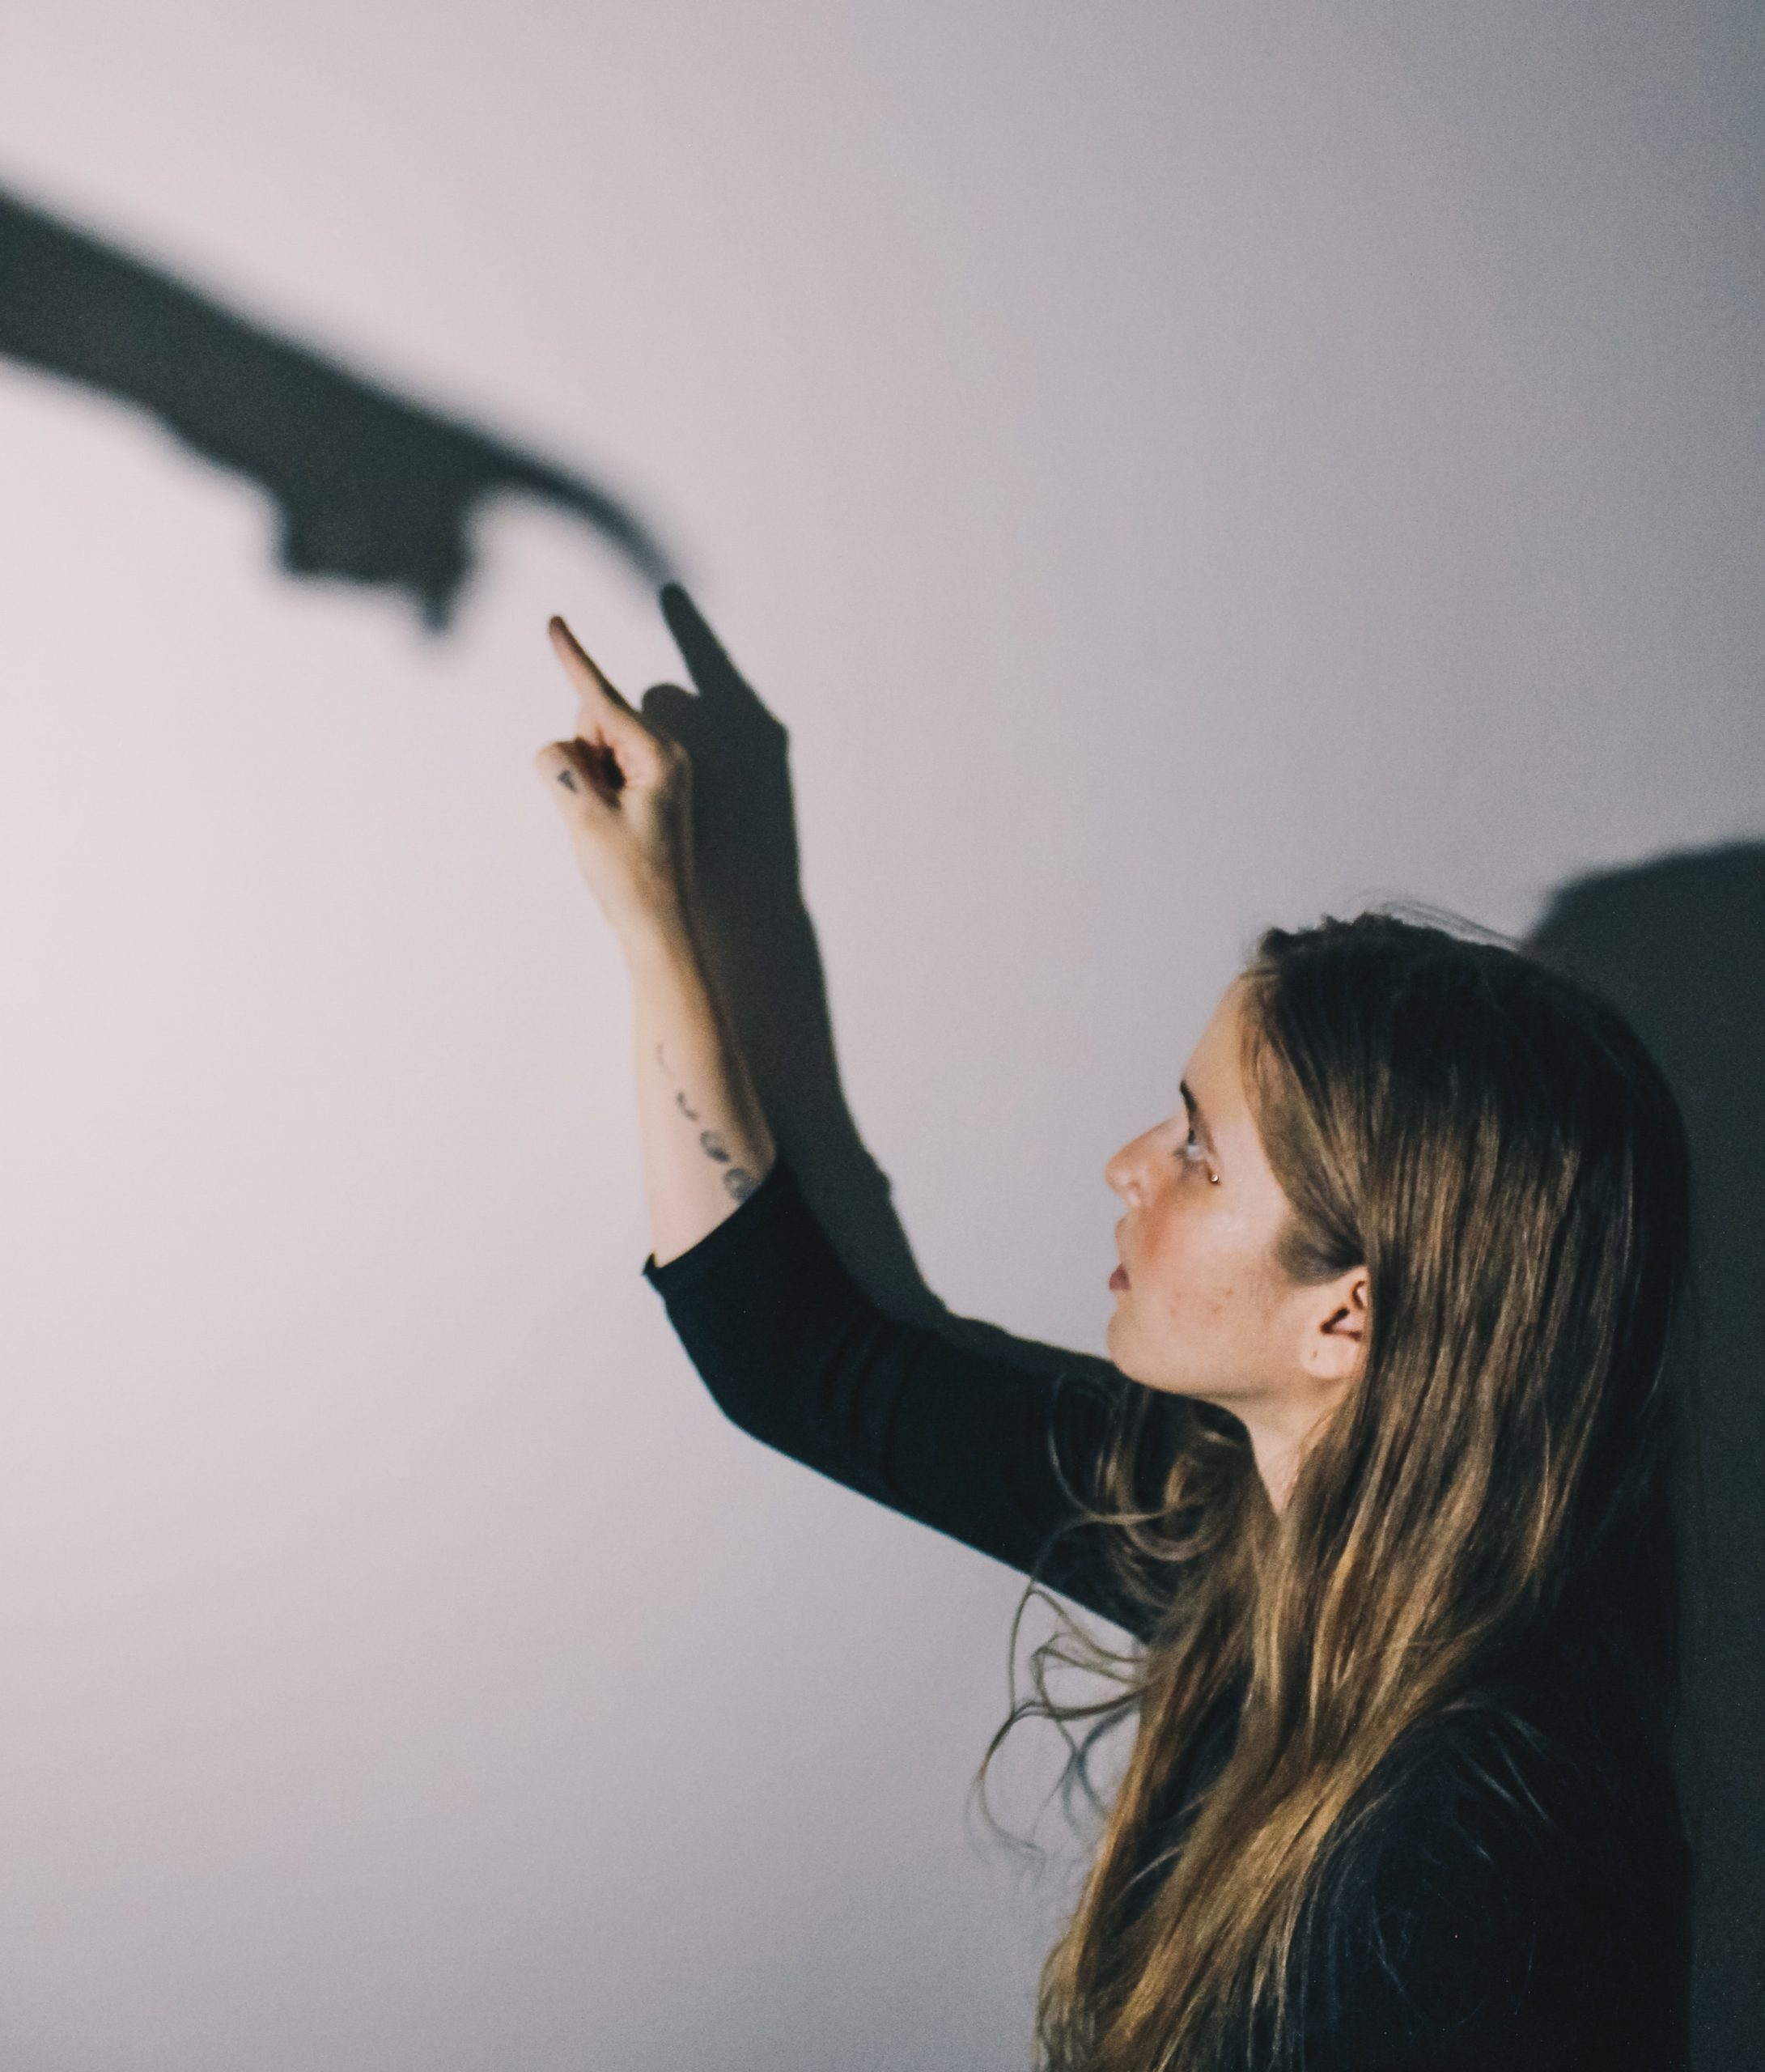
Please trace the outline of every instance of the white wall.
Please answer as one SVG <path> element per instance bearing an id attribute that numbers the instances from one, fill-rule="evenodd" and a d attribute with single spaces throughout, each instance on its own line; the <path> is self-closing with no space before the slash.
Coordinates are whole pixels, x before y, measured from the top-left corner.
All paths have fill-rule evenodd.
<path id="1" fill-rule="evenodd" d="M 1565 877 L 1670 849 L 1765 834 L 1760 653 L 1760 15 L 1749 4 L 986 4 L 325 0 L 270 8 L 108 3 L 0 27 L 0 184 L 426 401 L 497 426 L 614 486 L 672 541 L 704 612 L 790 736 L 805 894 L 819 933 L 846 1096 L 931 1285 L 957 1312 L 1097 1353 L 1114 1255 L 1105 1157 L 1173 1103 L 1180 1064 L 1254 928 L 1406 893 L 1519 930 Z M 0 1325 L 0 2055 L 13 2072 L 1019 2066 L 1057 1898 L 964 1836 L 963 1792 L 1003 1704 L 1012 1575 L 755 1447 L 705 1398 L 647 1286 L 624 974 L 528 760 L 575 709 L 542 635 L 561 608 L 628 690 L 681 671 L 647 589 L 562 518 L 499 502 L 453 633 L 432 640 L 396 597 L 276 573 L 264 498 L 88 392 L 0 363 L 5 954 Z"/>

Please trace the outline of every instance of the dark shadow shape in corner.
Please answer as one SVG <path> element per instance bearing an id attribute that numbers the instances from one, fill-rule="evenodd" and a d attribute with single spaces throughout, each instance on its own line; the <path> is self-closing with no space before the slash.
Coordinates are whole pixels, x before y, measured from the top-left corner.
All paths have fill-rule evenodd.
<path id="1" fill-rule="evenodd" d="M 280 508 L 279 565 L 291 575 L 391 586 L 409 593 L 431 632 L 446 629 L 472 563 L 465 522 L 474 503 L 503 490 L 528 493 L 582 519 L 651 584 L 671 579 L 671 563 L 633 515 L 595 486 L 465 424 L 423 408 L 247 321 L 148 265 L 0 193 L 0 355 L 145 409 L 197 455 L 260 483 Z"/>
<path id="2" fill-rule="evenodd" d="M 841 1085 L 824 971 L 813 926 L 802 898 L 786 730 L 745 681 L 681 588 L 664 589 L 661 605 L 695 690 L 667 683 L 650 689 L 641 701 L 644 716 L 686 746 L 694 770 L 694 841 L 705 948 L 774 1135 L 838 1251 L 869 1294 L 894 1317 L 933 1326 L 953 1340 L 1046 1373 L 1114 1374 L 1105 1360 L 1013 1335 L 992 1323 L 953 1315 L 924 1282 L 893 1205 L 889 1182 L 860 1140 Z"/>
<path id="3" fill-rule="evenodd" d="M 1753 2062 L 1765 2028 L 1765 844 L 1679 853 L 1572 882 L 1555 894 L 1530 940 L 1538 954 L 1589 979 L 1627 1015 L 1670 1077 L 1684 1108 L 1691 1140 L 1695 1195 L 1693 1324 L 1696 1347 L 1688 1477 L 1687 1712 L 1680 1763 L 1698 1848 L 1697 1925 L 1693 1992 L 1694 2062 L 1700 2072 L 1722 2072 Z"/>

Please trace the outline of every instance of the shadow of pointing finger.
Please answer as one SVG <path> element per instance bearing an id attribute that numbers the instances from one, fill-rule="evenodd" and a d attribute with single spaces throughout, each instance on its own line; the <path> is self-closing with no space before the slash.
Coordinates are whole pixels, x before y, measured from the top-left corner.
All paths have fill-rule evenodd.
<path id="1" fill-rule="evenodd" d="M 743 677 L 682 587 L 664 589 L 661 605 L 694 687 L 658 684 L 643 695 L 643 715 L 686 746 L 692 762 L 696 893 L 706 951 L 772 1131 L 838 1250 L 869 1294 L 893 1315 L 931 1326 L 957 1342 L 1037 1370 L 1109 1378 L 1114 1370 L 1097 1357 L 1016 1335 L 990 1322 L 954 1314 L 924 1281 L 893 1203 L 890 1181 L 863 1143 L 843 1091 L 819 943 L 801 891 L 787 731 Z"/>
<path id="2" fill-rule="evenodd" d="M 466 424 L 435 412 L 250 322 L 153 267 L 21 202 L 0 193 L 0 355 L 147 410 L 197 456 L 258 482 L 279 507 L 278 563 L 288 574 L 387 586 L 408 593 L 431 631 L 446 629 L 471 564 L 467 518 L 479 499 L 506 490 L 532 495 L 579 518 L 652 584 L 669 580 L 669 559 L 632 513 L 592 483 Z"/>
<path id="3" fill-rule="evenodd" d="M 669 682 L 652 686 L 642 698 L 643 717 L 686 747 L 691 762 L 696 903 L 703 947 L 772 1132 L 838 1246 L 873 1296 L 903 1316 L 935 1322 L 943 1310 L 921 1277 L 892 1201 L 889 1181 L 861 1140 L 842 1089 L 819 943 L 802 894 L 787 731 L 741 675 L 684 589 L 671 584 L 661 592 L 661 609 L 686 664 L 691 689 Z"/>

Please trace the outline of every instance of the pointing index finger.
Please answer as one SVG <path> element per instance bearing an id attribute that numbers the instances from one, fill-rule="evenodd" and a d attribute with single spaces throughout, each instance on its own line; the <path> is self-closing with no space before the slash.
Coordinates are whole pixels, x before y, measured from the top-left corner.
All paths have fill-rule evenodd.
<path id="1" fill-rule="evenodd" d="M 631 708 L 580 644 L 561 615 L 553 615 L 547 626 L 554 648 L 586 699 L 598 693 L 622 711 L 630 713 Z"/>

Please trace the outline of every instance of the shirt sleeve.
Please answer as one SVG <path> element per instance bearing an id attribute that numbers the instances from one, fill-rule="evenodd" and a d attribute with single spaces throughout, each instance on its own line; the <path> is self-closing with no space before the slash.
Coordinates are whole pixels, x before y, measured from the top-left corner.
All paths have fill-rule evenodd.
<path id="1" fill-rule="evenodd" d="M 780 1154 L 757 1188 L 695 1246 L 660 1267 L 651 1253 L 641 1270 L 662 1297 L 671 1323 L 715 1400 L 738 1428 L 833 1480 L 1040 1581 L 1131 1632 L 1139 1632 L 1145 1614 L 1125 1599 L 1104 1556 L 1103 1528 L 1080 1523 L 1075 1497 L 1131 1382 L 1102 1387 L 1083 1369 L 1051 1376 L 957 1345 L 933 1327 L 890 1318 L 858 1287 L 805 1200 L 793 1170 Z"/>

